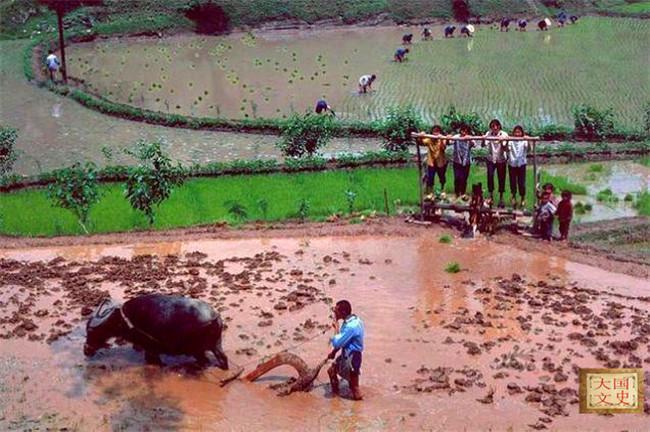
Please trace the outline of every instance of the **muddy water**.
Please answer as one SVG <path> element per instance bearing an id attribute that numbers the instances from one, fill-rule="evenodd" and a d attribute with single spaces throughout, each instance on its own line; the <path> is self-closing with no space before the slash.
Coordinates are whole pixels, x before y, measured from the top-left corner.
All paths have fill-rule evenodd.
<path id="1" fill-rule="evenodd" d="M 564 165 L 546 165 L 543 169 L 554 175 L 566 176 L 573 181 L 586 186 L 588 195 L 584 196 L 577 195 L 573 197 L 574 205 L 579 202 L 592 204 L 593 210 L 582 215 L 575 215 L 576 222 L 586 222 L 636 216 L 637 212 L 632 201 L 625 201 L 625 195 L 631 195 L 635 200 L 637 194 L 649 190 L 650 186 L 650 168 L 632 161 L 587 163 Z M 599 202 L 596 197 L 599 191 L 610 189 L 617 198 L 618 202 Z"/>
<path id="2" fill-rule="evenodd" d="M 510 124 L 529 122 L 537 124 L 573 124 L 571 106 L 578 102 L 596 106 L 612 104 L 623 121 L 638 129 L 643 119 L 638 114 L 649 90 L 644 75 L 622 65 L 618 60 L 639 59 L 639 68 L 647 67 L 643 45 L 637 43 L 647 31 L 647 26 L 636 21 L 587 18 L 580 24 L 549 32 L 501 33 L 486 26 L 478 26 L 474 38 L 443 39 L 442 26 L 433 26 L 434 41 L 421 41 L 421 27 L 340 28 L 320 30 L 290 30 L 233 34 L 223 37 L 182 36 L 160 39 L 111 40 L 77 45 L 71 49 L 71 74 L 87 81 L 92 90 L 110 99 L 165 112 L 233 118 L 278 117 L 312 108 L 319 98 L 326 98 L 342 118 L 365 120 L 382 117 L 389 105 L 412 104 L 431 122 L 452 104 L 462 110 L 478 112 L 484 118 L 496 116 Z M 392 62 L 394 52 L 400 45 L 402 34 L 414 33 L 409 62 L 403 65 Z M 357 95 L 359 76 L 373 73 L 378 75 L 374 94 Z M 599 50 L 607 60 L 607 68 L 587 54 Z M 603 45 L 600 38 L 622 42 L 614 47 Z M 608 89 L 602 92 L 592 92 L 593 88 Z"/>
<path id="3" fill-rule="evenodd" d="M 143 430 L 147 429 L 222 430 L 405 430 L 527 429 L 531 425 L 545 424 L 553 430 L 643 430 L 649 415 L 579 416 L 571 389 L 578 389 L 574 367 L 599 367 L 606 360 L 633 364 L 650 355 L 643 343 L 633 353 L 613 354 L 606 340 L 627 340 L 645 335 L 639 323 L 648 322 L 648 302 L 636 297 L 646 295 L 648 282 L 551 257 L 505 249 L 484 240 L 468 242 L 457 239 L 450 245 L 440 244 L 436 236 L 427 234 L 419 238 L 362 237 L 354 238 L 215 240 L 128 245 L 0 250 L 2 284 L 0 333 L 7 337 L 0 345 L 0 428 L 67 427 L 82 430 Z M 347 298 L 365 322 L 367 334 L 361 383 L 366 400 L 360 403 L 331 397 L 324 370 L 311 392 L 279 397 L 266 385 L 280 382 L 296 373 L 283 366 L 254 383 L 236 381 L 221 389 L 214 382 L 224 375 L 220 370 L 195 371 L 191 359 L 164 357 L 165 368 L 143 366 L 142 354 L 125 345 L 115 345 L 86 361 L 81 352 L 85 332 L 79 309 L 98 301 L 95 293 L 104 289 L 120 300 L 145 291 L 193 293 L 217 307 L 228 324 L 223 343 L 232 364 L 251 370 L 261 357 L 287 348 L 314 365 L 328 352 L 324 331 L 329 334 L 329 300 Z M 592 344 L 577 343 L 566 335 L 591 330 L 590 316 L 610 315 L 609 325 L 591 337 L 609 357 L 596 360 Z M 570 395 L 558 402 L 562 409 L 524 400 L 543 384 L 550 384 Z M 451 381 L 443 390 L 430 390 L 428 374 L 437 367 L 448 367 Z M 10 318 L 17 309 L 38 327 L 18 336 Z M 588 307 L 589 313 L 561 309 L 555 301 Z M 442 269 L 449 262 L 458 261 L 464 271 L 450 275 Z M 479 403 L 491 387 L 495 389 L 493 403 Z M 271 325 L 260 326 L 263 312 L 272 313 Z M 498 360 L 506 353 L 526 367 Z M 508 382 L 521 387 L 522 393 L 509 395 Z M 290 292 L 311 291 L 296 303 Z M 48 332 L 57 337 L 49 345 L 44 339 Z M 473 342 L 480 353 L 468 354 Z M 544 399 L 559 397 L 540 391 Z M 47 317 L 37 310 L 48 309 Z"/>
<path id="4" fill-rule="evenodd" d="M 14 170 L 18 174 L 29 175 L 60 168 L 76 161 L 93 161 L 101 165 L 109 163 L 101 149 L 105 147 L 112 151 L 112 164 L 129 164 L 135 162 L 122 152 L 123 148 L 132 146 L 140 139 L 149 140 L 164 139 L 172 156 L 187 163 L 203 163 L 236 159 L 249 159 L 278 157 L 279 153 L 274 145 L 277 140 L 276 136 L 267 135 L 196 131 L 168 128 L 112 118 L 92 111 L 67 98 L 60 97 L 26 82 L 22 70 L 22 52 L 26 41 L 0 41 L 0 117 L 3 125 L 9 125 L 19 129 L 17 146 L 19 157 Z M 359 151 L 378 148 L 379 143 L 375 140 L 342 138 L 333 140 L 324 152 Z"/>

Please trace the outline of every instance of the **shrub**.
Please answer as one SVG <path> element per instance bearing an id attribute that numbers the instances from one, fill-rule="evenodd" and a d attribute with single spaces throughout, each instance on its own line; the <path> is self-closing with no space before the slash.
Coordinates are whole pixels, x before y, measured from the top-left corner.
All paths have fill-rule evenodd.
<path id="1" fill-rule="evenodd" d="M 99 201 L 100 195 L 98 183 L 96 166 L 92 163 L 87 163 L 83 166 L 78 162 L 70 167 L 55 171 L 54 174 L 54 182 L 48 188 L 48 196 L 53 202 L 55 206 L 70 210 L 74 213 L 84 232 L 88 233 L 85 223 L 86 224 L 91 206 Z"/>
<path id="2" fill-rule="evenodd" d="M 0 129 L 0 178 L 7 176 L 12 170 L 17 157 L 15 147 L 15 143 L 17 139 L 17 129 L 2 126 Z"/>
<path id="3" fill-rule="evenodd" d="M 303 198 L 299 201 L 298 206 L 298 216 L 303 223 L 305 222 L 308 217 L 309 213 L 310 205 L 309 201 L 304 198 Z"/>
<path id="4" fill-rule="evenodd" d="M 154 206 L 158 206 L 171 195 L 173 189 L 183 183 L 186 173 L 180 164 L 174 165 L 169 157 L 162 151 L 160 142 L 146 143 L 141 141 L 134 152 L 128 152 L 140 161 L 138 166 L 129 169 L 125 190 L 125 194 L 132 207 L 145 213 L 150 225 L 154 224 Z"/>
<path id="5" fill-rule="evenodd" d="M 612 134 L 615 130 L 613 109 L 609 108 L 604 110 L 599 110 L 593 107 L 586 105 L 580 105 L 573 108 L 575 131 L 577 135 L 593 138 L 602 138 Z"/>
<path id="6" fill-rule="evenodd" d="M 376 132 L 383 137 L 384 141 L 383 146 L 385 150 L 392 152 L 397 152 L 406 151 L 410 145 L 414 145 L 416 141 L 411 137 L 411 133 L 420 131 L 423 127 L 423 122 L 420 116 L 416 111 L 414 107 L 409 105 L 400 107 L 389 107 L 387 116 L 376 124 Z"/>
<path id="7" fill-rule="evenodd" d="M 188 4 L 189 8 L 185 12 L 186 17 L 190 19 L 196 23 L 196 32 L 204 34 L 214 34 L 221 33 L 227 30 L 229 26 L 229 21 L 228 17 L 221 6 L 211 2 L 205 3 L 198 0 L 194 0 Z"/>
<path id="8" fill-rule="evenodd" d="M 461 269 L 460 265 L 456 262 L 451 262 L 446 265 L 445 270 L 448 273 L 457 273 L 461 271 Z"/>
<path id="9" fill-rule="evenodd" d="M 619 198 L 615 195 L 611 189 L 607 188 L 598 192 L 596 197 L 599 202 L 611 203 L 615 203 L 619 201 Z"/>
<path id="10" fill-rule="evenodd" d="M 345 193 L 346 200 L 348 205 L 348 213 L 353 213 L 354 209 L 354 203 L 356 199 L 357 195 L 357 193 L 351 190 L 346 190 Z"/>
<path id="11" fill-rule="evenodd" d="M 439 242 L 445 244 L 450 244 L 452 241 L 452 237 L 449 235 L 445 234 L 441 236 L 440 235 Z"/>
<path id="12" fill-rule="evenodd" d="M 632 202 L 634 199 L 633 195 L 631 193 L 627 193 L 624 198 L 624 201 L 627 202 Z"/>
<path id="13" fill-rule="evenodd" d="M 313 156 L 318 150 L 329 142 L 339 127 L 333 117 L 329 115 L 320 115 L 308 112 L 302 115 L 293 113 L 285 123 L 281 125 L 281 140 L 276 144 L 285 156 L 292 157 Z"/>
<path id="14" fill-rule="evenodd" d="M 248 216 L 248 212 L 245 206 L 238 201 L 231 200 L 224 203 L 224 205 L 231 216 L 237 221 L 242 222 L 246 220 Z"/>
<path id="15" fill-rule="evenodd" d="M 650 192 L 644 191 L 638 195 L 637 200 L 634 205 L 640 215 L 645 216 L 650 216 Z"/>
<path id="16" fill-rule="evenodd" d="M 444 130 L 449 133 L 458 132 L 461 126 L 467 126 L 470 130 L 470 134 L 475 135 L 482 135 L 487 128 L 486 126 L 477 113 L 462 113 L 456 110 L 455 106 L 450 106 L 448 113 L 441 115 L 441 124 Z"/>

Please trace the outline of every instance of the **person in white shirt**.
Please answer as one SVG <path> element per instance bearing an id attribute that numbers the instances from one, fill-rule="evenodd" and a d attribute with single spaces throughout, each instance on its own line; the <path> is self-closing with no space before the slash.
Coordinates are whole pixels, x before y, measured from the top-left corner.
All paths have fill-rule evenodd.
<path id="1" fill-rule="evenodd" d="M 46 59 L 46 64 L 50 75 L 50 79 L 54 82 L 54 76 L 55 72 L 59 71 L 60 67 L 60 63 L 58 58 L 54 53 L 52 50 L 50 50 Z"/>
<path id="2" fill-rule="evenodd" d="M 496 170 L 498 182 L 498 188 L 499 196 L 498 207 L 504 207 L 503 196 L 505 190 L 506 176 L 506 141 L 488 140 L 490 141 L 484 141 L 483 146 L 487 146 L 488 152 L 486 164 L 487 166 L 487 179 L 488 189 L 490 197 L 490 201 L 493 202 L 494 184 L 494 175 Z M 492 119 L 489 124 L 489 131 L 484 135 L 487 137 L 502 137 L 507 138 L 508 134 L 503 131 L 499 119 Z"/>
<path id="3" fill-rule="evenodd" d="M 367 93 L 369 89 L 371 92 L 372 88 L 371 87 L 373 82 L 376 80 L 376 76 L 377 75 L 374 74 L 370 75 L 364 75 L 359 78 L 359 93 Z"/>
<path id="4" fill-rule="evenodd" d="M 528 140 L 521 140 L 508 141 L 507 148 L 508 169 L 510 188 L 512 199 L 512 205 L 515 209 L 517 206 L 516 196 L 519 189 L 520 200 L 519 204 L 522 209 L 525 208 L 526 182 L 526 175 L 527 153 L 529 146 Z M 525 135 L 523 127 L 517 124 L 512 131 L 512 136 L 517 137 L 524 137 Z"/>

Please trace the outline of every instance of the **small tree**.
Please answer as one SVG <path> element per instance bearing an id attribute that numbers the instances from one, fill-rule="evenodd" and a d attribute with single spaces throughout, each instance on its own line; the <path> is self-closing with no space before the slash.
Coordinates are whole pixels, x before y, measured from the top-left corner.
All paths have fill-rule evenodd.
<path id="1" fill-rule="evenodd" d="M 471 14 L 469 5 L 467 0 L 452 0 L 452 9 L 454 18 L 458 21 L 467 23 Z"/>
<path id="2" fill-rule="evenodd" d="M 470 130 L 470 134 L 475 135 L 480 135 L 484 133 L 486 129 L 486 126 L 477 113 L 463 113 L 456 110 L 455 106 L 452 105 L 447 113 L 442 115 L 440 119 L 443 129 L 447 132 L 458 132 L 461 126 L 467 126 Z"/>
<path id="3" fill-rule="evenodd" d="M 238 201 L 230 200 L 226 202 L 225 201 L 224 205 L 230 215 L 240 223 L 246 220 L 248 216 L 248 212 L 246 207 Z"/>
<path id="4" fill-rule="evenodd" d="M 613 133 L 615 129 L 613 109 L 609 108 L 604 110 L 599 110 L 593 107 L 585 105 L 579 105 L 573 108 L 575 132 L 579 135 L 590 137 L 602 138 Z"/>
<path id="5" fill-rule="evenodd" d="M 103 0 L 38 0 L 39 3 L 44 5 L 56 13 L 58 26 L 59 42 L 61 53 L 62 74 L 64 82 L 67 83 L 67 71 L 65 53 L 63 18 L 66 14 L 82 6 L 94 6 L 103 4 Z"/>
<path id="6" fill-rule="evenodd" d="M 135 152 L 128 152 L 140 161 L 139 165 L 129 169 L 125 190 L 125 195 L 134 209 L 144 212 L 151 226 L 154 222 L 154 206 L 158 206 L 169 197 L 175 187 L 182 185 L 186 174 L 180 163 L 174 165 L 169 157 L 163 152 L 160 142 L 147 143 L 140 141 Z"/>
<path id="7" fill-rule="evenodd" d="M 389 107 L 387 116 L 379 122 L 376 127 L 377 131 L 384 139 L 384 148 L 389 151 L 403 151 L 407 150 L 409 145 L 414 145 L 415 141 L 411 136 L 411 132 L 417 132 L 421 130 L 423 126 L 422 119 L 413 106 L 409 106 L 402 107 Z"/>
<path id="8" fill-rule="evenodd" d="M 0 179 L 10 173 L 17 158 L 15 147 L 15 143 L 18 135 L 16 129 L 9 127 L 0 127 Z"/>
<path id="9" fill-rule="evenodd" d="M 90 208 L 99 201 L 100 195 L 97 177 L 97 170 L 95 165 L 89 162 L 82 166 L 78 161 L 70 167 L 55 171 L 54 174 L 54 182 L 48 188 L 48 196 L 53 202 L 55 206 L 70 210 L 74 213 L 78 221 L 85 233 L 88 233 L 86 225 Z"/>
<path id="10" fill-rule="evenodd" d="M 318 149 L 326 145 L 334 135 L 338 127 L 335 119 L 330 115 L 320 115 L 309 112 L 301 115 L 294 112 L 281 127 L 281 137 L 277 144 L 284 156 L 291 157 L 313 156 Z"/>

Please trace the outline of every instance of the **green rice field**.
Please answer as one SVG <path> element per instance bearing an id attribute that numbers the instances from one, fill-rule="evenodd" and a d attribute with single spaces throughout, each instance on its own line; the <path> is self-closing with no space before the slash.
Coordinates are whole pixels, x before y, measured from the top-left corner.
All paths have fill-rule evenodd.
<path id="1" fill-rule="evenodd" d="M 298 218 L 300 205 L 304 199 L 307 207 L 305 218 L 313 220 L 323 220 L 331 215 L 348 213 L 350 206 L 348 191 L 354 195 L 352 210 L 385 213 L 384 189 L 387 193 L 389 212 L 393 215 L 399 208 L 418 205 L 417 169 L 413 168 L 394 168 L 376 169 L 368 168 L 310 173 L 231 176 L 190 180 L 174 192 L 171 197 L 160 206 L 154 228 L 163 229 L 213 223 L 224 221 L 230 223 L 258 220 L 275 221 Z M 0 194 L 0 234 L 38 236 L 48 236 L 84 233 L 70 211 L 52 207 L 45 189 L 30 189 L 12 193 Z M 87 227 L 91 233 L 117 232 L 149 228 L 144 215 L 133 210 L 124 196 L 122 184 L 103 184 L 101 201 L 91 209 Z M 543 173 L 541 181 L 554 183 L 558 190 L 567 189 L 577 194 L 586 192 L 584 186 L 570 181 L 565 177 Z M 483 165 L 473 167 L 468 184 L 485 182 L 485 169 Z M 232 203 L 240 204 L 245 209 L 246 217 L 236 217 L 228 211 Z M 529 168 L 527 184 L 529 207 L 533 202 L 533 172 Z M 450 165 L 447 171 L 446 192 L 453 193 L 453 171 Z M 508 191 L 505 196 L 509 203 L 510 197 Z"/>
<path id="2" fill-rule="evenodd" d="M 442 27 L 433 27 L 434 41 L 420 41 L 418 27 L 354 27 L 306 31 L 274 31 L 262 33 L 242 33 L 219 37 L 188 35 L 159 39 L 114 39 L 74 45 L 69 52 L 71 75 L 85 80 L 92 91 L 109 99 L 150 109 L 188 115 L 232 118 L 281 117 L 293 112 L 311 109 L 317 99 L 325 97 L 342 119 L 368 120 L 382 117 L 389 105 L 414 104 L 428 122 L 433 122 L 452 105 L 463 111 L 477 111 L 484 119 L 499 117 L 507 124 L 521 123 L 538 126 L 552 124 L 573 126 L 572 106 L 586 104 L 602 109 L 612 107 L 621 126 L 638 131 L 643 129 L 646 104 L 650 99 L 649 60 L 647 45 L 650 35 L 649 21 L 640 19 L 584 17 L 576 24 L 539 33 L 532 24 L 527 32 L 501 32 L 491 26 L 479 26 L 473 38 L 442 39 Z M 415 33 L 408 62 L 400 64 L 391 61 L 404 33 Z M 358 76 L 375 72 L 378 76 L 373 94 L 356 94 Z"/>

